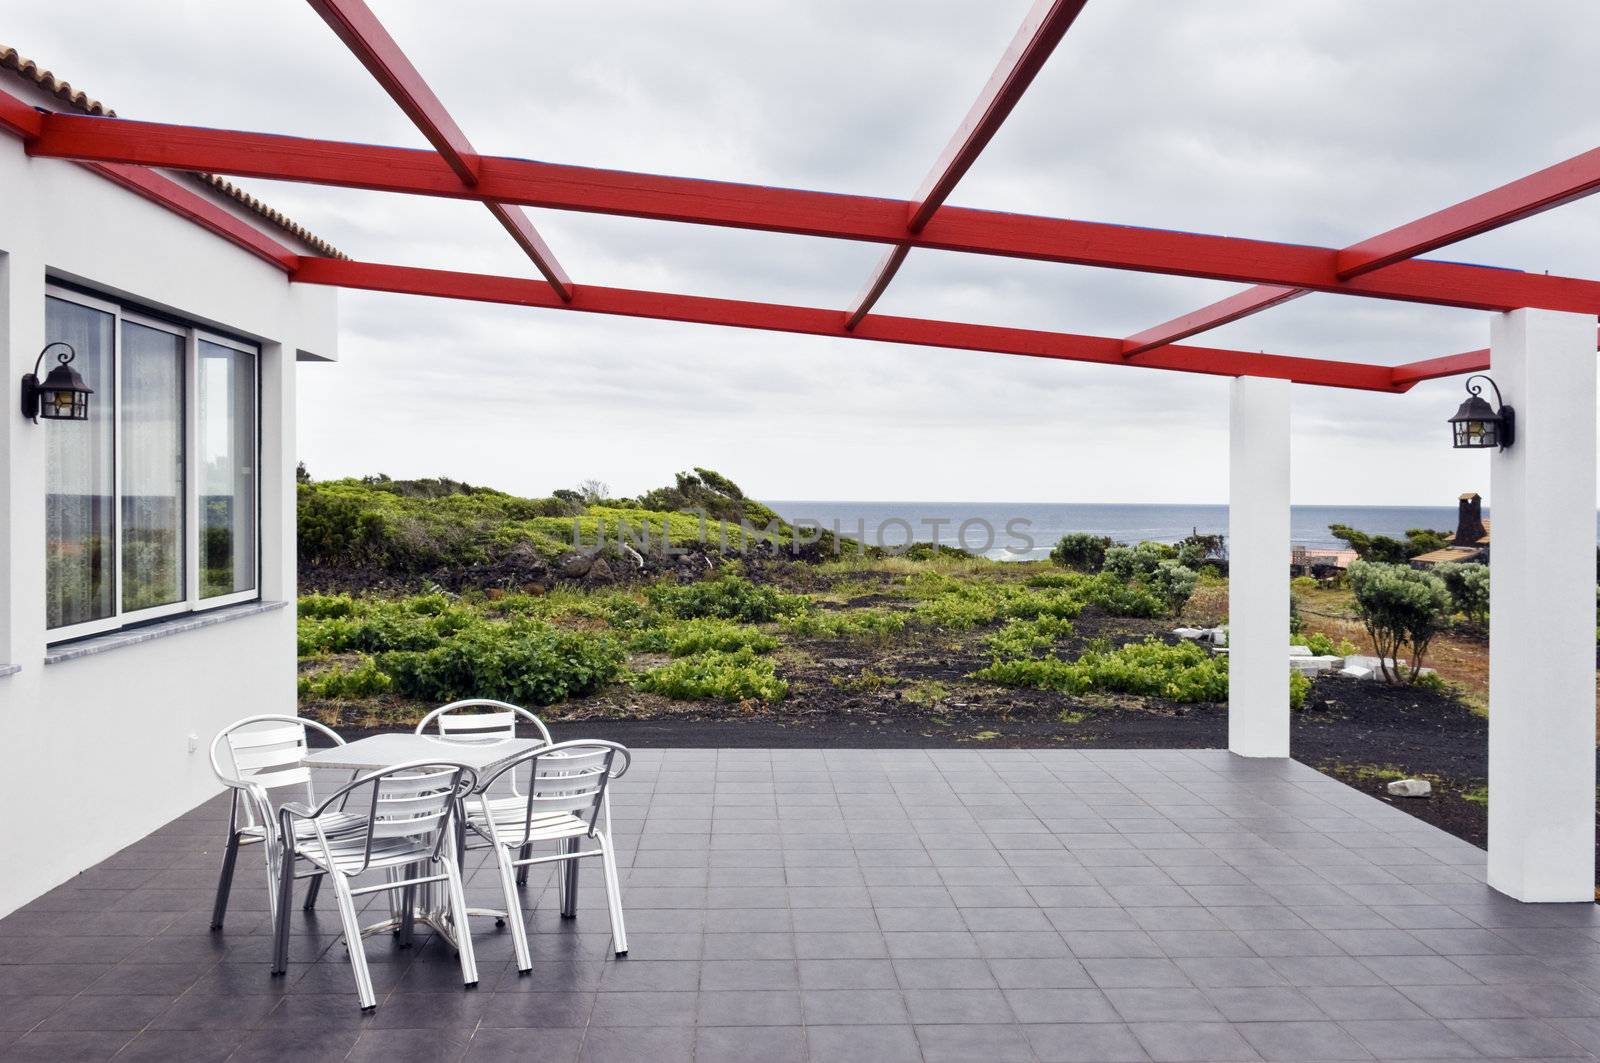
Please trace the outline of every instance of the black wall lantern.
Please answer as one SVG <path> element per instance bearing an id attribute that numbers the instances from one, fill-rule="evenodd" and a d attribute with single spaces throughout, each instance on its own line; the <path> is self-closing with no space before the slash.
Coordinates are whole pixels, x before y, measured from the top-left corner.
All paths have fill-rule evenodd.
<path id="1" fill-rule="evenodd" d="M 88 419 L 88 396 L 94 392 L 70 364 L 75 358 L 75 351 L 69 344 L 58 341 L 47 345 L 41 350 L 34 372 L 22 377 L 21 408 L 23 415 L 37 422 L 38 418 L 81 421 Z M 46 354 L 56 346 L 65 350 L 57 356 L 58 362 L 41 383 L 37 374 Z"/>
<path id="2" fill-rule="evenodd" d="M 1502 451 L 1513 444 L 1515 435 L 1514 409 L 1504 403 L 1492 379 L 1483 374 L 1467 378 L 1466 385 L 1469 397 L 1449 421 L 1453 429 L 1453 447 L 1464 449 L 1499 447 Z M 1494 391 L 1498 410 L 1481 396 L 1482 386 L 1473 384 L 1478 380 L 1486 382 Z"/>

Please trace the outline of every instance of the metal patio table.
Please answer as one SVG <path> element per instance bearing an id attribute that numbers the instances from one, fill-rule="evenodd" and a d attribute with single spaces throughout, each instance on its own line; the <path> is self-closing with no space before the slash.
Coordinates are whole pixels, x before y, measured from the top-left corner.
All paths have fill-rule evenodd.
<path id="1" fill-rule="evenodd" d="M 369 773 L 409 762 L 422 761 L 462 764 L 475 770 L 481 778 L 488 777 L 520 755 L 545 745 L 541 738 L 512 738 L 491 742 L 446 741 L 431 735 L 391 733 L 372 736 L 310 753 L 301 761 L 306 767 Z M 445 937 L 453 947 L 459 948 L 455 929 L 450 920 L 445 892 L 433 882 L 416 888 L 414 902 L 408 909 L 391 905 L 391 918 L 362 928 L 362 938 L 385 932 L 399 933 L 403 946 L 410 944 L 413 924 L 420 921 Z M 492 909 L 467 908 L 467 914 L 504 919 L 507 913 Z M 446 844 L 456 849 L 460 826 L 446 838 Z"/>

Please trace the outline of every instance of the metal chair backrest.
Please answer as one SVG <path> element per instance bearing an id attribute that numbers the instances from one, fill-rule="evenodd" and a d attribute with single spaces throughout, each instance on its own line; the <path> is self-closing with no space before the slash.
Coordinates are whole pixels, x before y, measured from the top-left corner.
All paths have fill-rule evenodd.
<path id="1" fill-rule="evenodd" d="M 227 726 L 215 736 L 210 749 L 211 766 L 219 779 L 230 786 L 259 787 L 262 791 L 302 784 L 308 802 L 315 802 L 311 770 L 302 764 L 308 750 L 307 728 L 314 728 L 339 745 L 347 744 L 337 732 L 313 720 L 288 715 L 268 714 L 244 718 Z M 226 750 L 229 770 L 225 770 L 221 755 Z"/>
<path id="2" fill-rule="evenodd" d="M 431 724 L 435 727 L 439 736 L 446 741 L 474 743 L 493 742 L 515 737 L 519 717 L 531 723 L 547 746 L 552 742 L 551 735 L 543 722 L 529 710 L 507 703 L 490 699 L 467 699 L 442 706 L 428 713 L 417 725 L 414 733 L 425 734 Z"/>
<path id="3" fill-rule="evenodd" d="M 437 856 L 445 837 L 445 828 L 458 802 L 473 790 L 478 782 L 476 772 L 468 766 L 446 762 L 412 761 L 369 774 L 350 782 L 320 804 L 310 818 L 318 839 L 326 848 L 329 844 L 319 821 L 329 810 L 346 809 L 349 798 L 366 789 L 371 790 L 364 836 L 360 841 L 363 853 L 359 868 L 345 872 L 358 875 L 370 864 L 374 842 L 403 838 L 431 841 L 431 855 Z M 353 840 L 348 835 L 340 838 L 341 848 L 348 850 Z"/>
<path id="4" fill-rule="evenodd" d="M 501 775 L 511 773 L 526 802 L 520 836 L 499 839 L 505 844 L 525 844 L 535 821 L 556 813 L 570 813 L 586 822 L 592 834 L 604 806 L 607 787 L 610 781 L 626 772 L 632 756 L 625 746 L 602 740 L 574 740 L 531 751 L 496 772 L 484 786 L 484 794 Z"/>

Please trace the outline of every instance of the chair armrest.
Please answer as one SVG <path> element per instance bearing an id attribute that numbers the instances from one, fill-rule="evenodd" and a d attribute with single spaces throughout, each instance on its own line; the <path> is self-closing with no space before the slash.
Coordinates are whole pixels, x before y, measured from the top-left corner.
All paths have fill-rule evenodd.
<path id="1" fill-rule="evenodd" d="M 315 818 L 317 812 L 302 802 L 288 802 L 279 806 L 279 816 L 294 816 L 298 818 L 307 819 Z"/>

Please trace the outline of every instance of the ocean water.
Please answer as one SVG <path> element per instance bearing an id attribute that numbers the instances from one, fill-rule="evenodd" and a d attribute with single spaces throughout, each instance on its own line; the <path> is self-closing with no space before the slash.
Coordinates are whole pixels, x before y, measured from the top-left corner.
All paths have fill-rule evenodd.
<path id="1" fill-rule="evenodd" d="M 1149 540 L 1173 543 L 1193 533 L 1226 535 L 1228 508 L 1224 505 L 786 501 L 766 502 L 790 523 L 808 519 L 840 534 L 875 545 L 898 546 L 910 541 L 936 541 L 1005 559 L 1041 558 L 1067 532 L 1086 532 L 1124 542 Z M 1343 523 L 1371 533 L 1402 537 L 1407 529 L 1423 527 L 1451 532 L 1456 527 L 1457 509 L 1452 506 L 1402 507 L 1382 506 L 1292 506 L 1291 542 L 1314 548 L 1344 548 L 1327 530 L 1330 523 Z M 1597 516 L 1597 537 L 1600 541 L 1600 520 Z"/>

